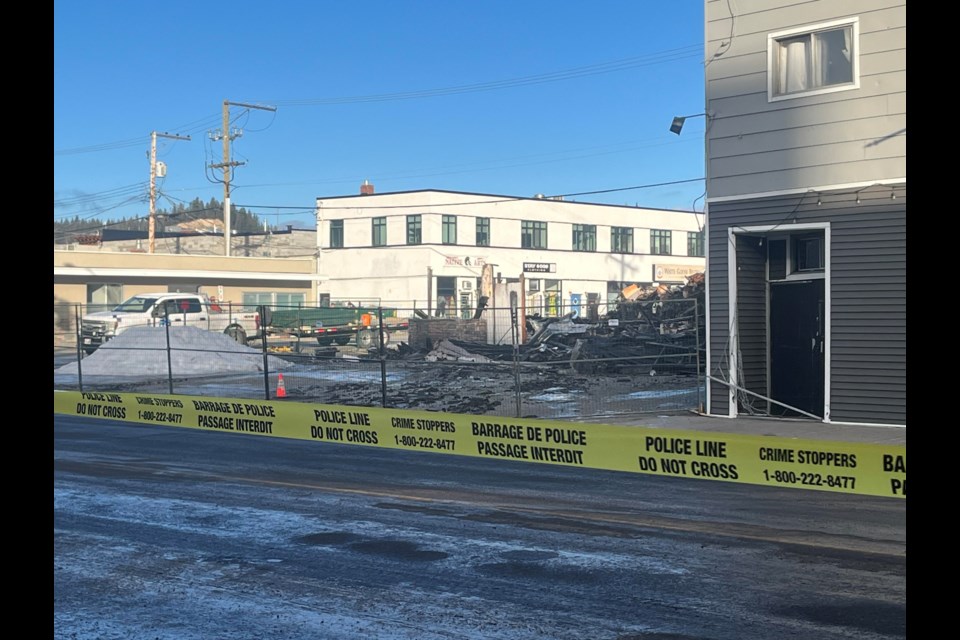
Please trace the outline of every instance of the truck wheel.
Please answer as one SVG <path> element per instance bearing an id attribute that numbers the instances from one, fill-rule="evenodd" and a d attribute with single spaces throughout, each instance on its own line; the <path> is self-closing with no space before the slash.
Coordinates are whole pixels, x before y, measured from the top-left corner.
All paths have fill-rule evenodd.
<path id="1" fill-rule="evenodd" d="M 372 348 L 376 343 L 376 338 L 373 331 L 369 329 L 365 329 L 357 332 L 357 347 L 364 349 Z"/>
<path id="2" fill-rule="evenodd" d="M 317 341 L 319 345 L 324 346 L 328 346 L 333 344 L 334 339 L 330 337 L 317 337 Z"/>
<path id="3" fill-rule="evenodd" d="M 349 335 L 341 336 L 334 339 L 334 341 L 337 345 L 344 346 L 350 343 L 351 339 Z"/>
<path id="4" fill-rule="evenodd" d="M 374 348 L 378 345 L 379 337 L 379 330 L 373 329 L 364 329 L 357 334 L 357 345 L 359 348 L 366 349 Z M 383 344 L 386 345 L 390 343 L 390 336 L 389 332 L 385 331 L 383 333 Z"/>
<path id="5" fill-rule="evenodd" d="M 88 356 L 93 354 L 96 350 L 96 348 L 94 347 L 87 347 L 83 349 L 84 351 Z"/>
<path id="6" fill-rule="evenodd" d="M 238 325 L 231 325 L 226 328 L 224 333 L 239 344 L 246 346 L 247 344 L 247 337 L 243 328 Z"/>

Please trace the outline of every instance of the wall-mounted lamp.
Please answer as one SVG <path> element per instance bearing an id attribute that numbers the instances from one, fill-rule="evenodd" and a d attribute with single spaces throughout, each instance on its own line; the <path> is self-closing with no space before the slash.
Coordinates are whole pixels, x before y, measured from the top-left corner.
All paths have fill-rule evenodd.
<path id="1" fill-rule="evenodd" d="M 817 206 L 821 206 L 822 205 L 822 201 L 820 195 L 818 194 Z"/>
<path id="2" fill-rule="evenodd" d="M 895 188 L 891 188 L 891 193 L 890 198 L 891 200 L 895 200 L 896 198 Z"/>
<path id="3" fill-rule="evenodd" d="M 692 118 L 696 117 L 707 116 L 707 113 L 700 113 L 691 115 L 674 117 L 672 123 L 670 127 L 670 131 L 675 134 L 679 135 L 685 122 L 686 118 Z"/>

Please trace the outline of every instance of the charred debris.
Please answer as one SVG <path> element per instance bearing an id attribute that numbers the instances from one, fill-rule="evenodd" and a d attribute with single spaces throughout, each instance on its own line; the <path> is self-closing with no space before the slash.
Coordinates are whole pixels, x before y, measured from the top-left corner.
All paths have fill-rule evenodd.
<path id="1" fill-rule="evenodd" d="M 526 340 L 515 348 L 510 344 L 490 344 L 449 339 L 441 340 L 427 349 L 416 349 L 401 341 L 397 348 L 385 349 L 384 354 L 391 359 L 485 363 L 517 361 L 531 363 L 566 363 L 578 373 L 663 373 L 696 375 L 702 359 L 698 355 L 699 345 L 705 344 L 705 281 L 703 272 L 688 277 L 685 285 L 648 287 L 630 286 L 622 290 L 606 315 L 600 315 L 596 306 L 587 308 L 586 317 L 576 317 L 571 313 L 558 317 L 526 316 Z M 380 357 L 376 348 L 369 353 L 373 357 Z"/>

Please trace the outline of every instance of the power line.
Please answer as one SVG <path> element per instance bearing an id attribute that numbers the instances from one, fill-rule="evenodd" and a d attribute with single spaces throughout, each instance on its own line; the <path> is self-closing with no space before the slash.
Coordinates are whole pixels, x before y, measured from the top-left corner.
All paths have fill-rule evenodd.
<path id="1" fill-rule="evenodd" d="M 636 185 L 606 189 L 559 194 L 546 196 L 546 199 L 552 199 L 612 193 L 675 185 L 703 181 L 703 177 Z M 282 209 L 292 211 L 281 215 L 288 216 L 315 212 L 315 207 L 248 204 L 234 204 L 237 208 L 252 212 L 257 209 Z M 531 199 L 527 197 L 515 196 L 508 196 L 463 202 L 438 203 L 431 206 L 451 207 L 514 201 Z M 351 206 L 323 207 L 328 210 L 381 209 L 396 209 L 419 208 L 423 205 L 375 205 L 365 204 L 361 206 Z M 163 192 L 160 196 L 174 203 L 191 204 L 184 200 Z M 218 211 L 218 209 L 203 208 L 203 209 L 183 211 L 189 214 L 213 211 Z M 167 216 L 182 214 L 163 214 Z"/>
<path id="2" fill-rule="evenodd" d="M 585 192 L 565 194 L 561 194 L 553 197 L 570 197 L 584 195 L 590 195 L 640 189 L 679 184 L 701 181 L 704 181 L 703 177 L 688 179 L 681 180 L 633 186 Z"/>
<path id="3" fill-rule="evenodd" d="M 54 200 L 54 207 L 72 206 L 76 205 L 85 204 L 89 202 L 117 197 L 122 197 L 144 192 L 147 186 L 145 183 L 136 183 L 99 192 L 89 193 L 84 193 L 71 197 Z"/>
<path id="4" fill-rule="evenodd" d="M 98 152 L 137 146 L 144 144 L 149 144 L 150 139 L 149 135 L 112 142 L 86 146 L 54 150 L 54 156 L 65 155 L 69 155 Z M 217 116 L 208 116 L 201 119 L 195 120 L 179 127 L 172 127 L 176 131 L 188 134 L 204 131 L 218 122 Z"/>
<path id="5" fill-rule="evenodd" d="M 551 200 L 560 198 L 635 190 L 703 181 L 703 177 L 614 188 L 609 189 L 545 196 L 543 200 Z M 431 203 L 430 207 L 472 206 L 472 205 L 519 201 L 533 199 L 528 197 L 514 196 L 501 197 L 463 202 Z M 365 204 L 354 206 L 321 206 L 325 210 L 346 210 L 363 209 L 367 210 L 423 208 L 424 204 L 398 205 L 376 205 Z M 296 209 L 311 213 L 315 209 L 285 206 L 244 204 L 238 205 L 248 210 L 259 209 Z M 582 204 L 599 204 L 597 203 L 578 203 Z M 340 197 L 334 197 L 330 199 L 337 199 Z"/>
<path id="6" fill-rule="evenodd" d="M 266 101 L 278 106 L 315 106 L 390 101 L 499 90 L 513 87 L 562 81 L 582 77 L 617 72 L 639 67 L 666 63 L 693 57 L 702 57 L 702 45 L 688 45 L 683 47 L 656 52 L 649 54 L 536 75 L 525 76 L 509 79 L 431 89 L 380 94 L 296 100 L 272 100 Z M 68 155 L 97 152 L 137 146 L 147 141 L 145 135 L 134 138 L 93 145 L 55 150 L 54 155 Z M 214 115 L 192 121 L 178 127 L 173 127 L 174 131 L 190 134 L 204 131 L 218 122 L 218 117 Z"/>
<path id="7" fill-rule="evenodd" d="M 148 201 L 148 196 L 136 196 L 124 200 L 111 206 L 106 206 L 100 207 L 88 215 L 87 215 L 82 219 L 89 219 L 115 209 L 134 203 L 142 203 Z M 60 219 L 68 217 L 70 214 L 61 214 Z M 72 214 L 76 217 L 79 217 L 79 214 Z"/>
<path id="8" fill-rule="evenodd" d="M 542 74 L 509 79 L 425 90 L 355 96 L 298 100 L 269 100 L 279 106 L 309 106 L 362 103 L 401 100 L 497 90 L 514 87 L 555 82 L 593 75 L 603 74 L 693 57 L 702 57 L 702 45 L 689 45 L 684 47 L 602 63 Z"/>

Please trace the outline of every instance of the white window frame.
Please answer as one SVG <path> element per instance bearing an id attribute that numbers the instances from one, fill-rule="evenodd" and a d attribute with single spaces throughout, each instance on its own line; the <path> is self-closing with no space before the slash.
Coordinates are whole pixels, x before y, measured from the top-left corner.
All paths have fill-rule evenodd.
<path id="1" fill-rule="evenodd" d="M 257 307 L 264 306 L 285 308 L 297 306 L 302 306 L 306 304 L 306 294 L 299 292 L 256 291 L 255 291 L 241 292 L 241 301 L 242 308 L 248 311 L 255 311 Z M 286 303 L 280 304 L 276 298 L 284 295 L 302 298 L 298 300 L 290 300 Z"/>
<path id="2" fill-rule="evenodd" d="M 849 90 L 860 89 L 860 67 L 859 63 L 860 55 L 859 22 L 858 17 L 853 17 L 809 25 L 769 34 L 767 40 L 768 57 L 767 66 L 767 79 L 768 101 L 773 102 Z M 809 90 L 783 94 L 777 94 L 776 89 L 778 81 L 778 42 L 791 37 L 813 34 L 819 32 L 837 29 L 843 27 L 852 27 L 852 82 L 814 88 Z"/>
<path id="3" fill-rule="evenodd" d="M 105 309 L 112 309 L 126 300 L 123 294 L 123 283 L 101 282 L 88 282 L 86 286 L 87 306 L 103 307 Z M 95 298 L 103 298 L 103 301 L 99 301 Z"/>

